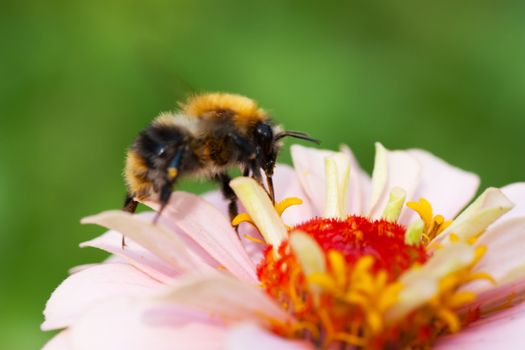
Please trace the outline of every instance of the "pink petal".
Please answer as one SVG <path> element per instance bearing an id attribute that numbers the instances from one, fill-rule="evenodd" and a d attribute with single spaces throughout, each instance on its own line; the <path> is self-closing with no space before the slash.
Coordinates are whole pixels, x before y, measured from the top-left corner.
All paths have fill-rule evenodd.
<path id="1" fill-rule="evenodd" d="M 509 304 L 515 305 L 524 301 L 525 299 L 525 278 L 508 283 L 503 283 L 496 287 L 492 286 L 492 288 L 478 294 L 474 302 L 461 308 L 460 312 L 463 314 L 472 310 L 479 309 L 484 314 L 489 314 L 500 310 Z M 462 289 L 472 290 L 468 286 Z"/>
<path id="2" fill-rule="evenodd" d="M 351 149 L 347 145 L 342 145 L 340 149 L 341 152 L 349 156 L 350 162 L 349 198 L 348 205 L 348 210 L 349 214 L 359 215 L 363 214 L 368 204 L 368 195 L 370 194 L 371 186 L 371 181 L 370 177 L 366 172 L 362 170 Z"/>
<path id="3" fill-rule="evenodd" d="M 318 216 L 323 214 L 325 203 L 325 157 L 335 154 L 333 151 L 322 150 L 296 145 L 292 145 L 291 152 L 294 167 L 300 182 L 313 207 L 314 214 Z"/>
<path id="4" fill-rule="evenodd" d="M 160 305 L 151 302 L 129 298 L 123 298 L 107 303 L 103 303 L 94 308 L 70 328 L 72 344 L 75 350 L 118 350 L 122 349 L 131 350 L 142 350 L 146 349 L 163 350 L 183 349 L 188 350 L 217 350 L 222 348 L 226 333 L 223 327 L 219 324 L 211 322 L 202 322 L 198 319 L 187 317 L 183 320 L 179 319 L 172 322 L 165 318 L 165 322 L 159 323 L 156 314 L 166 312 Z"/>
<path id="5" fill-rule="evenodd" d="M 265 350 L 269 349 L 274 350 L 312 350 L 315 348 L 307 342 L 293 341 L 285 339 L 270 333 L 253 324 L 248 323 L 239 325 L 230 330 L 226 342 L 226 350 Z"/>
<path id="6" fill-rule="evenodd" d="M 240 239 L 246 253 L 256 266 L 263 256 L 263 251 L 266 246 L 265 244 L 258 243 L 246 238 L 248 236 L 261 241 L 265 241 L 264 240 L 255 227 L 247 223 L 241 223 L 238 229 Z M 201 197 L 217 208 L 225 217 L 229 217 L 228 206 L 221 193 L 217 191 L 207 193 Z M 238 207 L 239 213 L 247 212 L 238 200 Z"/>
<path id="7" fill-rule="evenodd" d="M 525 217 L 521 217 L 507 220 L 488 228 L 487 232 L 482 235 L 476 243 L 478 245 L 484 245 L 488 248 L 484 257 L 476 267 L 476 270 L 487 272 L 498 281 L 502 281 L 506 276 L 517 268 L 525 266 Z"/>
<path id="8" fill-rule="evenodd" d="M 149 275 L 155 279 L 167 283 L 180 273 L 171 266 L 149 251 L 136 243 L 130 239 L 126 239 L 126 246 L 122 249 L 121 242 L 121 234 L 115 231 L 109 231 L 104 234 L 92 240 L 82 243 L 80 247 L 93 247 L 104 250 L 115 255 L 113 255 L 125 260 L 126 262 Z"/>
<path id="9" fill-rule="evenodd" d="M 41 350 L 74 350 L 71 346 L 69 336 L 69 332 L 68 330 L 64 330 L 59 333 L 52 338 L 52 339 L 47 342 Z"/>
<path id="10" fill-rule="evenodd" d="M 472 324 L 458 333 L 439 339 L 434 349 L 443 350 L 451 350 L 466 349 L 470 350 L 515 349 L 525 349 L 525 311 L 525 302 L 518 305 L 497 313 L 495 313 Z"/>
<path id="11" fill-rule="evenodd" d="M 122 211 L 115 210 L 108 211 L 82 219 L 81 223 L 97 224 L 116 231 L 120 232 L 160 258 L 176 271 L 180 272 L 185 271 L 207 271 L 214 270 L 208 264 L 193 251 L 189 250 L 179 238 L 162 225 L 156 225 L 152 223 L 151 219 L 146 219 L 140 215 L 133 215 Z"/>
<path id="12" fill-rule="evenodd" d="M 189 275 L 179 278 L 172 286 L 167 289 L 161 299 L 166 301 L 189 306 L 197 310 L 220 316 L 225 320 L 236 321 L 251 320 L 257 322 L 267 322 L 267 320 L 273 320 L 287 322 L 292 318 L 257 286 L 220 273 L 209 275 Z"/>
<path id="13" fill-rule="evenodd" d="M 481 271 L 489 274 L 498 282 L 496 286 L 487 281 L 482 280 L 473 282 L 463 288 L 480 294 L 473 307 L 479 306 L 483 309 L 490 309 L 506 303 L 511 295 L 519 294 L 525 292 L 525 218 L 521 217 L 507 220 L 488 229 L 486 233 L 482 235 L 476 244 L 488 247 L 486 254 L 476 267 L 476 271 Z"/>
<path id="14" fill-rule="evenodd" d="M 474 174 L 455 167 L 447 163 L 430 153 L 419 149 L 412 149 L 407 152 L 421 163 L 421 181 L 418 189 L 413 197 L 407 197 L 408 200 L 413 200 L 417 201 L 422 197 L 426 199 L 431 203 L 434 213 L 443 215 L 447 219 L 453 219 L 459 212 L 473 197 L 476 193 L 480 181 L 478 176 Z M 407 221 L 412 217 L 408 216 L 404 219 Z"/>
<path id="15" fill-rule="evenodd" d="M 213 190 L 205 193 L 201 195 L 202 200 L 203 199 L 212 205 L 223 214 L 224 217 L 229 217 L 228 206 L 228 202 L 224 197 L 221 192 L 217 190 Z"/>
<path id="16" fill-rule="evenodd" d="M 252 281 L 256 281 L 255 266 L 246 253 L 228 219 L 223 215 L 214 207 L 203 199 L 195 195 L 184 192 L 176 192 L 172 194 L 169 205 L 166 207 L 165 214 L 169 219 L 173 225 L 181 229 L 227 270 L 237 277 Z M 147 204 L 153 207 L 158 205 L 149 203 Z"/>
<path id="17" fill-rule="evenodd" d="M 69 326 L 84 313 L 91 308 L 104 300 L 126 296 L 141 296 L 152 295 L 162 284 L 152 279 L 143 273 L 131 266 L 123 264 L 102 264 L 81 271 L 70 276 L 59 285 L 52 294 L 46 305 L 44 312 L 45 320 L 41 327 L 44 330 L 58 329 Z"/>
<path id="18" fill-rule="evenodd" d="M 387 178 L 380 195 L 375 201 L 371 203 L 370 214 L 371 217 L 376 219 L 381 217 L 389 198 L 390 192 L 394 187 L 399 187 L 406 191 L 406 198 L 413 198 L 413 195 L 418 187 L 420 182 L 420 177 L 421 167 L 419 163 L 409 152 L 396 150 L 394 151 L 386 150 L 386 164 Z M 406 224 L 403 220 L 403 212 L 400 221 Z M 371 181 L 374 182 L 374 177 Z"/>
<path id="19" fill-rule="evenodd" d="M 525 216 L 525 181 L 520 183 L 516 183 L 510 184 L 500 189 L 516 206 L 501 219 L 510 219 L 516 217 Z"/>

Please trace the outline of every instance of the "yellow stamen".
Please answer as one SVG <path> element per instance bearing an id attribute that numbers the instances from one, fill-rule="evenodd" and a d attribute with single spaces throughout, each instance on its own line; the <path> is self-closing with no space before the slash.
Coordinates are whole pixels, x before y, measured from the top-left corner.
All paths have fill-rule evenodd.
<path id="1" fill-rule="evenodd" d="M 291 282 L 289 286 L 289 292 L 293 308 L 296 313 L 299 313 L 305 310 L 306 306 L 306 305 L 303 300 L 301 295 L 299 295 L 295 287 L 296 282 L 299 275 L 300 275 L 301 271 L 299 268 L 296 268 L 292 270 L 290 274 L 290 278 Z"/>
<path id="2" fill-rule="evenodd" d="M 354 304 L 363 308 L 363 309 L 367 308 L 368 304 L 368 299 L 363 295 L 354 291 L 352 291 L 348 293 L 348 294 L 344 296 L 344 300 L 348 303 L 350 304 Z"/>
<path id="3" fill-rule="evenodd" d="M 295 205 L 299 205 L 303 203 L 303 201 L 299 198 L 295 197 L 291 197 L 283 200 L 278 203 L 275 204 L 275 209 L 280 217 L 281 215 L 282 217 L 283 212 L 288 208 Z"/>
<path id="4" fill-rule="evenodd" d="M 307 276 L 307 280 L 310 284 L 314 284 L 317 285 L 323 289 L 329 291 L 337 290 L 335 281 L 328 275 L 324 273 L 313 273 Z"/>
<path id="5" fill-rule="evenodd" d="M 334 330 L 333 325 L 329 316 L 326 310 L 322 309 L 319 312 L 319 316 L 321 321 L 323 325 L 323 327 L 326 332 L 325 346 L 331 342 L 333 338 L 334 334 Z"/>
<path id="6" fill-rule="evenodd" d="M 339 252 L 334 250 L 328 251 L 328 260 L 333 274 L 337 285 L 340 288 L 345 288 L 347 281 L 346 273 L 347 275 L 346 268 L 346 262 L 343 255 Z"/>
<path id="7" fill-rule="evenodd" d="M 249 235 L 245 234 L 244 236 L 243 234 L 244 238 L 245 238 L 252 242 L 264 245 L 268 245 L 264 241 Z"/>
<path id="8" fill-rule="evenodd" d="M 232 226 L 237 226 L 244 222 L 250 223 L 252 225 L 256 227 L 255 223 L 254 223 L 249 214 L 245 213 L 240 213 L 242 214 L 238 214 L 232 221 Z"/>
<path id="9" fill-rule="evenodd" d="M 472 265 L 475 265 L 479 263 L 479 262 L 485 254 L 487 250 L 487 248 L 485 245 L 481 245 L 477 247 L 476 248 L 474 252 L 475 256 L 475 257 L 472 263 Z"/>
<path id="10" fill-rule="evenodd" d="M 469 282 L 471 282 L 477 280 L 485 280 L 489 282 L 494 285 L 496 285 L 497 282 L 496 281 L 490 274 L 483 272 L 478 272 L 470 274 L 465 280 L 464 283 Z"/>
<path id="11" fill-rule="evenodd" d="M 426 199 L 422 198 L 417 202 L 408 202 L 406 205 L 410 208 L 417 212 L 425 224 L 425 232 L 429 230 L 432 224 L 433 213 L 432 208 L 430 204 Z"/>
<path id="12" fill-rule="evenodd" d="M 402 288 L 402 284 L 398 282 L 394 283 L 393 283 L 386 288 L 381 296 L 380 296 L 378 304 L 378 309 L 381 310 L 386 310 L 391 307 L 391 306 L 397 302 L 399 293 L 400 292 Z"/>
<path id="13" fill-rule="evenodd" d="M 450 241 L 453 242 L 459 242 L 460 240 L 458 236 L 456 234 L 452 233 L 451 233 L 449 237 Z"/>
<path id="14" fill-rule="evenodd" d="M 383 327 L 383 323 L 382 318 L 379 314 L 379 313 L 373 310 L 369 310 L 366 314 L 366 319 L 372 333 L 376 334 L 381 331 Z"/>
<path id="15" fill-rule="evenodd" d="M 448 306 L 453 309 L 457 308 L 466 304 L 472 302 L 476 299 L 476 294 L 472 292 L 461 291 L 463 292 L 458 292 L 451 296 L 448 302 Z"/>
<path id="16" fill-rule="evenodd" d="M 320 335 L 318 327 L 314 324 L 310 322 L 304 321 L 299 321 L 292 324 L 292 328 L 293 328 L 295 332 L 303 330 L 306 330 L 310 332 L 313 338 L 317 339 L 321 336 Z"/>
<path id="17" fill-rule="evenodd" d="M 366 345 L 366 342 L 361 338 L 355 335 L 348 333 L 344 332 L 340 332 L 333 335 L 333 339 L 341 341 L 349 344 L 352 345 L 361 347 Z"/>
<path id="18" fill-rule="evenodd" d="M 437 315 L 440 319 L 446 323 L 449 329 L 452 333 L 455 333 L 460 330 L 460 323 L 459 319 L 456 314 L 452 311 L 448 309 L 445 308 L 441 308 L 437 310 Z"/>

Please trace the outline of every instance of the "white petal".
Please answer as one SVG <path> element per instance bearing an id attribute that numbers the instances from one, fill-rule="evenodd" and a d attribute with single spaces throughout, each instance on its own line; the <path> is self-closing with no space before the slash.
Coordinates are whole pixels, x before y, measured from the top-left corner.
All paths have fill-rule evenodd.
<path id="1" fill-rule="evenodd" d="M 63 330 L 52 338 L 53 339 L 49 340 L 41 350 L 73 350 L 70 343 L 69 335 L 69 331 L 67 330 Z"/>
<path id="2" fill-rule="evenodd" d="M 350 148 L 345 145 L 341 145 L 340 151 L 348 156 L 350 161 L 350 174 L 349 187 L 348 214 L 362 215 L 368 203 L 371 186 L 371 180 L 369 175 L 364 171 L 363 171 Z"/>
<path id="3" fill-rule="evenodd" d="M 509 199 L 509 200 L 515 204 L 515 207 L 502 218 L 506 220 L 516 217 L 525 216 L 525 182 L 516 183 L 510 184 L 500 189 Z"/>
<path id="4" fill-rule="evenodd" d="M 333 155 L 325 158 L 325 208 L 323 213 L 323 217 L 330 218 L 330 217 L 343 219 L 347 216 L 348 186 L 350 171 L 350 163 L 347 155 L 341 153 L 337 153 Z"/>
<path id="5" fill-rule="evenodd" d="M 420 165 L 418 161 L 406 151 L 390 151 L 384 148 L 380 143 L 376 143 L 376 156 L 372 178 L 372 191 L 369 214 L 373 218 L 377 219 L 380 218 L 387 203 L 390 191 L 395 187 L 400 187 L 406 191 L 406 198 L 413 198 L 413 195 L 419 184 L 420 178 Z"/>
<path id="6" fill-rule="evenodd" d="M 433 247 L 438 243 L 445 244 L 449 243 L 449 236 L 452 232 L 463 241 L 467 240 L 481 233 L 490 225 L 514 206 L 504 194 L 500 190 L 493 188 L 488 188 L 467 208 L 442 232 L 430 243 L 429 248 Z"/>
<path id="7" fill-rule="evenodd" d="M 324 211 L 325 197 L 325 158 L 333 155 L 337 153 L 332 151 L 315 149 L 298 145 L 291 145 L 291 153 L 294 167 L 303 188 L 314 208 L 316 217 L 322 215 Z"/>
<path id="8" fill-rule="evenodd" d="M 422 197 L 426 199 L 431 203 L 434 213 L 443 215 L 447 219 L 453 219 L 458 213 L 472 199 L 476 192 L 480 181 L 478 176 L 474 174 L 455 167 L 438 158 L 432 154 L 423 150 L 417 149 L 412 149 L 407 152 L 421 163 L 421 180 L 420 185 L 414 197 L 408 199 L 412 201 L 417 201 Z"/>

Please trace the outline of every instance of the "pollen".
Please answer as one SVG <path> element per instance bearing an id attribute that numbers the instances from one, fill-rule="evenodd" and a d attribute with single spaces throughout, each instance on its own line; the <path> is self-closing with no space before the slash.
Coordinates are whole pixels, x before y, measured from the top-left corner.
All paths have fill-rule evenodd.
<path id="1" fill-rule="evenodd" d="M 416 264 L 423 264 L 428 258 L 423 247 L 410 246 L 404 242 L 405 228 L 397 224 L 384 220 L 372 221 L 366 218 L 357 216 L 349 216 L 343 219 L 316 218 L 290 229 L 289 240 L 282 243 L 276 256 L 270 246 L 266 248 L 263 261 L 258 265 L 258 276 L 262 286 L 269 295 L 280 303 L 282 307 L 292 312 L 299 322 L 293 327 L 281 330 L 282 335 L 295 336 L 289 333 L 292 328 L 296 335 L 306 332 L 325 348 L 334 343 L 341 342 L 357 346 L 371 345 L 386 327 L 384 314 L 397 300 L 397 296 L 403 286 L 396 280 L 400 274 Z"/>
<path id="2" fill-rule="evenodd" d="M 406 206 L 418 213 L 420 217 L 424 224 L 424 228 L 422 236 L 422 240 L 423 244 L 428 245 L 430 241 L 446 229 L 451 223 L 451 221 L 447 221 L 443 216 L 438 214 L 434 216 L 432 207 L 430 203 L 424 198 L 420 198 L 419 202 L 408 202 Z"/>
<path id="3" fill-rule="evenodd" d="M 386 220 L 373 220 L 358 216 L 349 216 L 344 219 L 315 218 L 289 229 L 289 239 L 282 242 L 278 248 L 278 254 L 274 254 L 275 248 L 268 244 L 257 270 L 259 280 L 263 289 L 286 310 L 293 314 L 295 322 L 291 325 L 275 326 L 274 333 L 293 338 L 309 338 L 322 349 L 328 349 L 335 345 L 344 348 L 345 344 L 356 348 L 381 349 L 393 344 L 400 344 L 410 347 L 425 347 L 432 343 L 433 339 L 444 332 L 456 333 L 469 320 L 468 315 L 458 314 L 458 309 L 475 300 L 476 295 L 471 292 L 460 290 L 461 286 L 478 279 L 493 280 L 489 275 L 473 270 L 484 254 L 486 249 L 458 242 L 454 249 L 439 251 L 433 256 L 427 252 L 424 245 L 410 245 L 405 242 L 406 228 Z M 433 264 L 449 261 L 449 268 L 445 270 L 430 270 Z"/>

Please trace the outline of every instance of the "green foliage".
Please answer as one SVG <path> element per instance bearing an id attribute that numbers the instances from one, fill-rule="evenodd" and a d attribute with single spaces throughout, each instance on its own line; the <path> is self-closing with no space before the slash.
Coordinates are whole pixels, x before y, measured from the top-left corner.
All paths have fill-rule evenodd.
<path id="1" fill-rule="evenodd" d="M 36 349 L 51 335 L 38 332 L 42 307 L 54 287 L 66 276 L 68 267 L 104 258 L 104 253 L 78 249 L 78 243 L 102 233 L 100 228 L 79 226 L 81 216 L 120 206 L 124 191 L 121 174 L 125 149 L 137 132 L 161 111 L 173 109 L 177 101 L 193 91 L 230 91 L 254 97 L 288 128 L 306 131 L 323 140 L 323 147 L 334 148 L 340 143 L 349 143 L 369 171 L 373 161 L 373 141 L 381 141 L 389 148 L 426 147 L 451 163 L 481 174 L 484 186 L 497 186 L 524 179 L 525 83 L 525 14 L 522 2 L 462 1 L 419 2 L 365 1 L 171 1 L 12 1 L 2 1 L 0 13 L 0 260 L 2 311 L 0 349 Z M 194 191 L 203 190 L 187 181 L 182 188 Z"/>

